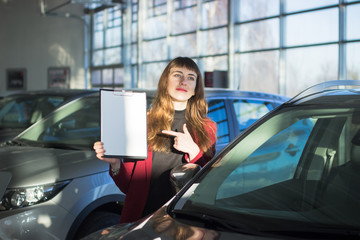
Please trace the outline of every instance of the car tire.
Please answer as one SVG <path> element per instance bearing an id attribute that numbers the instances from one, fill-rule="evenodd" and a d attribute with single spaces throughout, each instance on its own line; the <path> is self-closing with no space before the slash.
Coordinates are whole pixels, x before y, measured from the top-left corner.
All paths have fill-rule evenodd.
<path id="1" fill-rule="evenodd" d="M 98 211 L 90 214 L 89 215 L 84 221 L 79 228 L 74 239 L 80 239 L 98 230 L 114 225 L 119 224 L 120 220 L 120 214 L 110 212 L 102 211 Z"/>

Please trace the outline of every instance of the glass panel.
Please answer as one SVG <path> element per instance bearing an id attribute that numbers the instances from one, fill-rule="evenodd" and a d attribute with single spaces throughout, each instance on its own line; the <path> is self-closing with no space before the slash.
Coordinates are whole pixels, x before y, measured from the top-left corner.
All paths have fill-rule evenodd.
<path id="1" fill-rule="evenodd" d="M 299 11 L 309 9 L 327 6 L 335 4 L 338 4 L 338 0 L 329 0 L 323 1 L 305 0 L 286 0 L 286 4 L 285 4 L 287 13 L 288 12 Z"/>
<path id="2" fill-rule="evenodd" d="M 93 69 L 91 78 L 92 82 L 92 85 L 100 85 L 101 83 L 101 71 L 99 70 L 94 70 Z"/>
<path id="3" fill-rule="evenodd" d="M 234 1 L 236 5 L 237 3 L 236 9 L 238 9 L 236 15 L 237 21 L 244 21 L 261 18 L 277 15 L 279 15 L 279 0 L 256 0 L 258 1 L 250 0 L 242 0 L 240 1 Z"/>
<path id="4" fill-rule="evenodd" d="M 220 71 L 227 71 L 228 69 L 228 57 L 226 56 L 219 56 L 215 57 L 210 57 L 202 58 L 198 60 L 198 65 L 202 73 L 203 72 L 212 72 L 217 70 Z"/>
<path id="5" fill-rule="evenodd" d="M 167 20 L 166 15 L 162 15 L 162 16 L 153 17 L 146 19 L 146 20 L 143 25 L 143 38 L 146 39 L 151 39 L 155 38 L 162 37 L 166 36 L 167 32 Z"/>
<path id="6" fill-rule="evenodd" d="M 360 43 L 350 43 L 346 45 L 347 51 L 347 79 L 354 80 L 360 80 Z"/>
<path id="7" fill-rule="evenodd" d="M 236 34 L 235 41 L 236 46 L 236 50 L 245 51 L 253 50 L 279 47 L 279 18 L 262 21 L 254 22 L 246 24 L 242 24 L 235 27 Z"/>
<path id="8" fill-rule="evenodd" d="M 92 58 L 92 64 L 95 66 L 103 65 L 104 59 L 104 52 L 103 50 L 99 50 L 97 51 L 93 51 Z"/>
<path id="9" fill-rule="evenodd" d="M 138 47 L 137 49 L 138 45 L 136 44 L 132 44 L 131 47 L 131 62 L 132 64 L 136 64 L 138 60 Z"/>
<path id="10" fill-rule="evenodd" d="M 168 62 L 156 62 L 158 63 L 153 63 L 143 64 L 141 69 L 143 78 L 141 79 L 139 79 L 138 88 L 156 88 L 161 74 L 165 68 Z"/>
<path id="11" fill-rule="evenodd" d="M 229 123 L 226 112 L 225 108 L 225 104 L 223 100 L 209 100 L 208 103 L 208 117 L 217 123 L 217 143 L 220 144 L 225 144 L 229 143 L 230 139 L 229 127 Z"/>
<path id="12" fill-rule="evenodd" d="M 143 42 L 141 54 L 142 54 L 142 57 L 143 61 L 154 61 L 163 60 L 167 59 L 167 43 L 166 39 L 161 39 L 159 40 L 150 41 L 146 42 Z"/>
<path id="13" fill-rule="evenodd" d="M 164 5 L 160 5 L 154 8 L 154 14 L 157 15 L 166 14 L 167 12 L 167 6 L 166 4 Z"/>
<path id="14" fill-rule="evenodd" d="M 347 7 L 347 39 L 349 40 L 356 39 L 360 39 L 360 24 L 359 26 L 360 20 L 360 4 L 355 4 L 357 5 L 351 5 Z"/>
<path id="15" fill-rule="evenodd" d="M 102 81 L 103 79 L 102 84 L 105 85 L 112 85 L 113 83 L 113 70 L 111 69 L 103 69 L 102 72 L 102 78 L 103 76 Z"/>
<path id="16" fill-rule="evenodd" d="M 277 94 L 279 92 L 279 66 L 279 51 L 267 51 L 265 52 L 261 52 L 244 54 L 240 54 L 237 58 L 239 62 L 236 64 L 240 70 L 239 71 L 240 76 L 236 76 L 236 79 L 241 79 L 241 82 L 237 81 L 240 85 L 234 87 L 241 90 L 258 91 Z"/>
<path id="17" fill-rule="evenodd" d="M 94 14 L 94 31 L 102 31 L 104 28 L 103 21 L 103 17 L 104 13 L 103 12 L 99 12 Z"/>
<path id="18" fill-rule="evenodd" d="M 301 154 L 304 150 L 307 141 L 312 129 L 311 128 L 312 124 L 307 125 L 306 123 L 311 122 L 311 119 L 302 119 L 285 129 L 279 132 L 270 138 L 258 148 L 231 172 L 223 182 L 217 193 L 217 198 L 226 198 L 235 196 L 281 182 L 292 179 L 294 176 L 296 168 L 300 160 Z M 295 150 L 291 155 L 287 149 L 289 150 L 292 143 Z M 236 183 L 239 187 L 234 187 Z"/>
<path id="19" fill-rule="evenodd" d="M 178 37 L 173 37 L 171 41 L 171 58 L 174 58 L 178 56 L 185 56 L 192 57 L 196 56 L 197 53 L 196 48 L 196 34 L 185 34 L 187 35 L 176 36 Z"/>
<path id="20" fill-rule="evenodd" d="M 326 46 L 312 47 L 306 48 L 292 49 L 286 50 L 286 94 L 288 97 L 292 97 L 297 94 L 301 91 L 317 83 L 325 81 L 333 80 L 337 79 L 338 69 L 338 45 L 330 45 Z"/>
<path id="21" fill-rule="evenodd" d="M 131 72 L 132 82 L 131 86 L 135 86 L 138 87 L 138 85 L 132 85 L 137 83 L 138 75 L 138 70 L 137 66 L 132 66 L 131 68 Z"/>
<path id="22" fill-rule="evenodd" d="M 239 127 L 240 132 L 244 130 L 261 117 L 273 109 L 273 107 L 271 103 L 262 101 L 251 100 L 241 99 L 243 100 L 238 99 L 234 99 L 233 102 L 235 112 Z"/>
<path id="23" fill-rule="evenodd" d="M 137 20 L 138 14 L 138 4 L 134 4 L 133 2 L 132 9 L 132 21 L 137 21 L 138 19 Z"/>
<path id="24" fill-rule="evenodd" d="M 123 85 L 124 83 L 124 69 L 122 68 L 118 68 L 114 69 L 114 84 L 117 85 Z"/>
<path id="25" fill-rule="evenodd" d="M 201 18 L 201 28 L 204 29 L 219 26 L 226 25 L 228 21 L 228 12 L 227 14 L 228 5 L 227 0 L 218 0 L 216 1 L 211 1 L 203 3 L 201 10 L 202 10 Z"/>
<path id="26" fill-rule="evenodd" d="M 197 22 L 197 7 L 191 7 L 193 8 L 188 8 L 181 10 L 173 12 L 171 16 L 172 20 L 171 22 L 172 26 L 171 31 L 172 34 L 177 34 L 195 31 L 197 27 L 196 20 Z"/>
<path id="27" fill-rule="evenodd" d="M 120 12 L 119 7 L 115 7 L 113 8 L 109 8 L 107 13 L 107 28 L 117 27 L 120 26 L 121 22 L 121 10 Z"/>
<path id="28" fill-rule="evenodd" d="M 55 143 L 57 143 L 61 146 L 75 146 L 79 147 L 81 146 L 87 149 L 93 144 L 93 142 L 98 140 L 100 136 L 100 115 L 97 110 L 100 108 L 98 97 L 85 97 L 87 98 L 82 98 L 75 101 L 63 108 L 55 114 L 46 119 L 41 125 L 36 125 L 36 127 L 22 136 L 22 139 L 27 139 L 38 143 L 41 142 L 45 147 L 56 146 Z"/>
<path id="29" fill-rule="evenodd" d="M 95 32 L 93 36 L 93 48 L 96 49 L 103 48 L 104 42 L 104 36 L 102 31 L 100 32 Z"/>
<path id="30" fill-rule="evenodd" d="M 174 9 L 179 9 L 189 7 L 197 4 L 197 0 L 174 0 Z"/>
<path id="31" fill-rule="evenodd" d="M 219 28 L 221 29 L 216 29 L 212 30 L 204 31 L 199 32 L 200 41 L 201 41 L 200 51 L 200 55 L 210 55 L 227 53 L 228 49 L 228 33 L 227 28 Z"/>
<path id="32" fill-rule="evenodd" d="M 333 8 L 335 9 L 331 9 L 313 12 L 294 15 L 288 16 L 286 19 L 286 28 L 285 32 L 286 36 L 286 45 L 289 46 L 309 44 L 321 43 L 325 42 L 338 41 L 338 8 Z"/>
<path id="33" fill-rule="evenodd" d="M 163 4 L 166 4 L 167 2 L 167 0 L 154 0 L 155 7 L 157 5 Z"/>
<path id="34" fill-rule="evenodd" d="M 136 22 L 134 23 L 132 23 L 131 26 L 132 27 L 131 40 L 133 42 L 138 42 L 138 28 L 137 30 L 138 26 L 138 23 Z"/>
<path id="35" fill-rule="evenodd" d="M 121 63 L 121 48 L 119 47 L 115 48 L 113 48 L 107 49 L 105 51 L 105 64 L 108 65 L 113 64 L 117 64 Z"/>
<path id="36" fill-rule="evenodd" d="M 118 27 L 116 28 L 107 29 L 106 34 L 106 46 L 104 47 L 109 47 L 116 46 L 120 45 L 122 42 L 121 28 Z"/>
<path id="37" fill-rule="evenodd" d="M 55 92 L 53 96 L 32 95 L 16 96 L 9 96 L 5 98 L 0 100 L 0 129 L 9 131 L 12 130 L 16 130 L 18 133 L 28 127 L 32 124 L 36 122 L 54 110 L 54 108 L 63 102 L 67 97 L 63 96 L 56 96 Z M 8 138 L 6 133 L 6 137 L 1 136 L 3 141 Z M 16 136 L 17 134 L 13 135 Z"/>

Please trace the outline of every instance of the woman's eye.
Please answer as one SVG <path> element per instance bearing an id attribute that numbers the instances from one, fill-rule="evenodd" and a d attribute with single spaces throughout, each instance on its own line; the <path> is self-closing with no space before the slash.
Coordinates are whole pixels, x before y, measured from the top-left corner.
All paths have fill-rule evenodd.
<path id="1" fill-rule="evenodd" d="M 192 81 L 193 81 L 197 80 L 193 77 L 189 77 L 188 79 Z"/>

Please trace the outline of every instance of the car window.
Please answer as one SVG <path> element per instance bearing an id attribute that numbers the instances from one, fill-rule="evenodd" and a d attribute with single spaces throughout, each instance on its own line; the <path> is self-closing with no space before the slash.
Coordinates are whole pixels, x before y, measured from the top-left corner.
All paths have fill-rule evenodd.
<path id="1" fill-rule="evenodd" d="M 269 102 L 259 100 L 237 99 L 233 99 L 232 101 L 234 108 L 239 127 L 240 132 L 244 130 L 248 127 L 254 122 L 271 110 L 273 109 L 273 105 Z"/>
<path id="2" fill-rule="evenodd" d="M 217 143 L 220 144 L 225 144 L 229 143 L 230 139 L 229 126 L 229 122 L 228 117 L 226 113 L 225 104 L 224 100 L 213 99 L 209 99 L 208 102 L 208 117 L 214 121 L 217 125 Z"/>
<path id="3" fill-rule="evenodd" d="M 55 112 L 44 121 L 34 125 L 22 134 L 19 139 L 34 141 L 44 144 L 61 144 L 88 147 L 92 146 L 93 142 L 99 140 L 100 136 L 100 125 L 99 102 L 98 97 L 87 97 L 78 99 Z"/>
<path id="4" fill-rule="evenodd" d="M 314 122 L 310 119 L 301 119 L 268 139 L 252 153 L 240 164 L 235 168 L 223 182 L 218 191 L 217 198 L 223 198 L 230 197 L 245 193 L 293 178 L 305 146 L 312 129 Z M 238 185 L 235 189 L 234 185 Z"/>
<path id="5" fill-rule="evenodd" d="M 64 97 L 56 96 L 43 96 L 41 97 L 22 97 L 6 98 L 1 100 L 0 105 L 0 127 L 7 128 L 26 127 L 31 124 L 32 124 L 52 111 L 56 107 L 64 101 Z"/>
<path id="6" fill-rule="evenodd" d="M 358 214 L 354 209 L 358 209 L 358 203 L 360 199 L 360 191 L 358 187 L 360 183 L 360 109 L 347 108 L 339 109 L 333 108 L 321 109 L 311 108 L 281 109 L 278 114 L 268 119 L 258 126 L 222 156 L 197 179 L 193 186 L 187 190 L 174 208 L 195 212 L 199 210 L 213 214 L 226 214 L 230 212 L 234 214 L 234 223 L 240 217 L 235 214 L 246 214 L 261 218 L 267 217 L 282 220 L 287 224 L 293 220 L 305 223 L 330 224 L 341 226 L 359 227 Z"/>

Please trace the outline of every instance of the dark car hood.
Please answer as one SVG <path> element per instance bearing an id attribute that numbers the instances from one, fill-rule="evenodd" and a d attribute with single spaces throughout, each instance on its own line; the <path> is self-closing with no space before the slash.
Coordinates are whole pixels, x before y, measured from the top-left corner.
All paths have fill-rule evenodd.
<path id="1" fill-rule="evenodd" d="M 100 172 L 107 171 L 109 167 L 107 163 L 101 161 L 96 158 L 94 151 L 88 150 L 69 150 L 49 148 L 18 146 L 5 146 L 0 149 L 0 172 L 6 172 L 12 175 L 11 180 L 8 187 L 20 187 L 51 183 L 58 181 L 66 180 Z"/>
<path id="2" fill-rule="evenodd" d="M 82 239 L 83 240 L 96 240 L 100 239 L 104 240 L 109 239 L 120 239 L 124 240 L 143 239 L 164 239 L 168 240 L 189 239 L 196 239 L 213 240 L 217 239 L 222 240 L 236 240 L 240 239 L 244 240 L 267 239 L 275 239 L 273 238 L 268 238 L 264 236 L 259 236 L 237 233 L 233 232 L 217 231 L 210 229 L 184 224 L 169 216 L 166 212 L 166 207 L 165 205 L 147 219 L 138 221 L 131 224 L 122 224 L 109 227 L 96 232 Z"/>
<path id="3" fill-rule="evenodd" d="M 4 129 L 0 129 L 0 143 L 3 142 L 7 141 L 13 138 L 19 134 L 26 129 L 24 128 L 19 128 L 13 129 L 8 128 Z"/>

